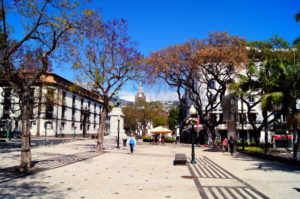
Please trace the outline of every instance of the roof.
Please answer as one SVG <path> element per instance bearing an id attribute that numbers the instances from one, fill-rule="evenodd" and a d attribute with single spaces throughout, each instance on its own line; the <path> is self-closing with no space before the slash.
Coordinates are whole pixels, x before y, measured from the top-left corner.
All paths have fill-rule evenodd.
<path id="1" fill-rule="evenodd" d="M 103 101 L 99 98 L 101 97 L 95 92 L 90 91 L 86 89 L 81 86 L 74 83 L 54 73 L 47 71 L 45 74 L 41 75 L 39 80 L 37 81 L 35 85 L 45 84 L 54 86 L 55 87 L 63 88 L 64 89 L 69 91 L 70 92 L 77 94 L 101 103 Z M 5 79 L 4 73 L 2 73 L 2 77 L 0 77 L 1 80 L 0 84 L 9 86 L 6 82 L 7 82 L 6 77 Z M 26 76 L 28 75 L 28 78 L 32 77 L 32 72 L 25 72 L 24 70 L 24 73 L 27 73 Z"/>

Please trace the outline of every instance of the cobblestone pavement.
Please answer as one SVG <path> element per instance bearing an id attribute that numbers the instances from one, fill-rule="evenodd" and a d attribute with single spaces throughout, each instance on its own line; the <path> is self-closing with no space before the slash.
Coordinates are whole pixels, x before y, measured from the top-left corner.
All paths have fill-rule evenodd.
<path id="1" fill-rule="evenodd" d="M 15 165 L 20 161 L 16 155 L 20 152 L 16 150 L 9 150 L 0 153 L 2 168 L 0 172 L 0 198 L 42 198 L 115 199 L 158 199 L 169 198 L 174 199 L 209 198 L 231 198 L 235 199 L 244 198 L 300 198 L 300 173 L 299 169 L 275 162 L 261 160 L 237 153 L 234 156 L 207 148 L 196 148 L 196 164 L 187 164 L 187 166 L 174 166 L 173 161 L 176 153 L 184 153 L 189 157 L 191 150 L 190 145 L 178 144 L 152 145 L 148 143 L 138 143 L 133 155 L 130 154 L 128 147 L 115 148 L 116 144 L 110 140 L 106 140 L 104 154 L 94 153 L 96 140 L 82 140 L 45 147 L 34 148 L 32 152 L 36 171 L 33 175 L 23 176 L 8 172 L 4 167 Z"/>

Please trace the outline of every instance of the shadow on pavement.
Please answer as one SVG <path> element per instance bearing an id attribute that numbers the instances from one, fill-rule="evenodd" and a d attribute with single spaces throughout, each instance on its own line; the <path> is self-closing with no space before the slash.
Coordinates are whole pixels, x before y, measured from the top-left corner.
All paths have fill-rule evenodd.
<path id="1" fill-rule="evenodd" d="M 60 191 L 57 190 L 57 187 L 52 186 L 50 188 L 47 182 L 40 182 L 38 178 L 36 180 L 29 183 L 19 183 L 16 181 L 4 184 L 0 184 L 0 197 L 1 199 L 22 198 L 30 198 L 34 197 L 39 198 L 64 198 L 65 194 Z"/>
<path id="2" fill-rule="evenodd" d="M 202 151 L 209 152 L 221 152 L 223 151 L 219 148 L 207 148 Z"/>
<path id="3" fill-rule="evenodd" d="M 233 157 L 235 159 L 236 159 L 244 161 L 261 161 L 258 163 L 254 163 L 255 167 L 247 170 L 262 170 L 267 172 L 268 171 L 278 170 L 286 172 L 295 172 L 295 171 L 300 173 L 300 168 L 298 165 L 294 165 L 290 163 L 282 162 L 277 160 L 273 160 L 265 159 L 262 157 L 248 156 L 250 155 L 239 153 L 235 153 Z"/>
<path id="4" fill-rule="evenodd" d="M 101 153 L 96 153 L 93 151 L 85 151 L 87 152 L 82 152 L 74 154 L 66 155 L 61 155 L 57 157 L 36 161 L 32 161 L 33 169 L 32 173 L 26 174 L 25 174 L 17 172 L 18 171 L 18 167 L 17 166 L 1 169 L 0 170 L 0 185 L 7 183 L 15 179 L 30 176 L 34 176 L 34 174 L 38 173 L 45 170 L 53 169 L 57 168 L 71 164 L 81 161 L 87 160 L 94 157 L 103 154 Z"/>

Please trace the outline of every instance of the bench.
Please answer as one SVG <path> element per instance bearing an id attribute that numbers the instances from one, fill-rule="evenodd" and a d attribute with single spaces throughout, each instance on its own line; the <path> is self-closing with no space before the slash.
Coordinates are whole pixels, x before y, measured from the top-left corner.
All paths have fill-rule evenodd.
<path id="1" fill-rule="evenodd" d="M 176 154 L 175 155 L 175 160 L 173 161 L 173 165 L 186 165 L 187 159 L 186 155 L 183 153 L 178 153 Z"/>

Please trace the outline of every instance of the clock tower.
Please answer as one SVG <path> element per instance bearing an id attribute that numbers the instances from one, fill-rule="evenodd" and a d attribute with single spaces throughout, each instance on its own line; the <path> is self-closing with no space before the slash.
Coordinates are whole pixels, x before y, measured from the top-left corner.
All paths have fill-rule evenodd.
<path id="1" fill-rule="evenodd" d="M 135 104 L 142 103 L 140 102 L 145 102 L 146 101 L 146 97 L 142 89 L 142 85 L 140 83 L 139 87 L 138 92 L 135 96 Z"/>

